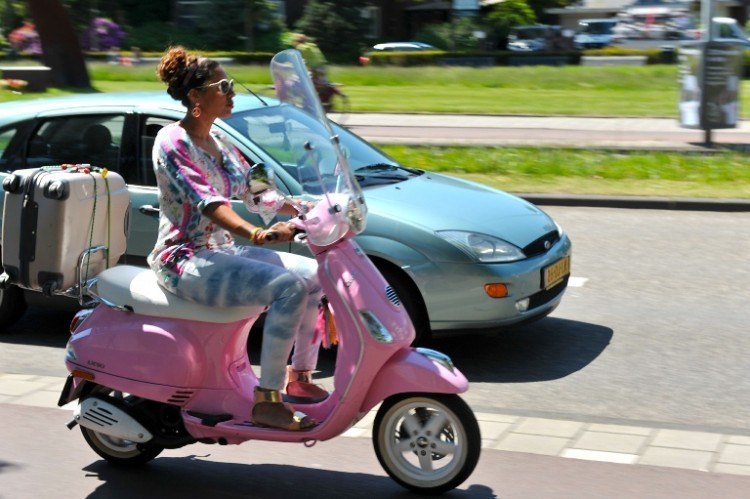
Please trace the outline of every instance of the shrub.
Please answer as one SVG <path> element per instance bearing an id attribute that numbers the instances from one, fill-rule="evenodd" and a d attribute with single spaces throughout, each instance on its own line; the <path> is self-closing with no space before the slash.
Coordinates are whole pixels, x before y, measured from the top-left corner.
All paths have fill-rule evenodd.
<path id="1" fill-rule="evenodd" d="M 445 50 L 474 50 L 478 49 L 478 41 L 474 36 L 474 32 L 481 29 L 472 19 L 465 18 L 453 23 L 447 23 L 428 25 L 417 33 L 416 39 Z"/>
<path id="2" fill-rule="evenodd" d="M 33 23 L 25 21 L 22 26 L 10 32 L 8 36 L 8 40 L 11 46 L 15 51 L 31 55 L 38 55 L 42 53 L 41 41 Z"/>
<path id="3" fill-rule="evenodd" d="M 369 64 L 378 65 L 390 65 L 406 67 L 411 66 L 438 65 L 462 65 L 469 66 L 481 62 L 483 66 L 489 57 L 494 65 L 502 66 L 512 64 L 519 64 L 525 61 L 532 63 L 536 60 L 540 63 L 547 63 L 553 60 L 562 64 L 576 65 L 580 63 L 580 52 L 521 52 L 505 51 L 483 52 L 472 51 L 466 52 L 434 51 L 420 51 L 418 52 L 371 52 L 365 55 L 369 58 Z"/>
<path id="4" fill-rule="evenodd" d="M 99 17 L 93 19 L 89 27 L 83 34 L 81 38 L 81 45 L 84 50 L 107 50 L 120 48 L 125 40 L 127 34 L 122 30 L 118 24 L 109 19 Z"/>

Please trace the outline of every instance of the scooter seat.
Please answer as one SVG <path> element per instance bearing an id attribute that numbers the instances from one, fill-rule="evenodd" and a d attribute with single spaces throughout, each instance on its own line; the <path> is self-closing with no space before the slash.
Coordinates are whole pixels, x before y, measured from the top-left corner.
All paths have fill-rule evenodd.
<path id="1" fill-rule="evenodd" d="M 105 303 L 131 310 L 137 314 L 215 323 L 229 323 L 242 320 L 258 315 L 264 311 L 265 307 L 257 306 L 227 307 L 228 308 L 212 307 L 185 300 L 165 290 L 157 284 L 156 276 L 151 269 L 127 265 L 119 265 L 101 272 L 92 286 L 93 293 L 102 299 Z"/>

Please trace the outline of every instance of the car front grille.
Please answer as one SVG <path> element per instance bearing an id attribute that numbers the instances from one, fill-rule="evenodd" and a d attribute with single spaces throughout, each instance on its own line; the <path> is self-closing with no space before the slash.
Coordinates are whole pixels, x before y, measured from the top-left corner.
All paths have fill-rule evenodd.
<path id="1" fill-rule="evenodd" d="M 523 253 L 530 258 L 545 253 L 560 240 L 559 232 L 555 230 L 544 235 L 531 243 L 522 249 Z"/>
<path id="2" fill-rule="evenodd" d="M 543 305 L 554 299 L 562 293 L 566 288 L 568 284 L 569 276 L 566 276 L 561 282 L 550 288 L 541 291 L 534 294 L 529 297 L 530 300 L 528 308 L 530 310 Z"/>

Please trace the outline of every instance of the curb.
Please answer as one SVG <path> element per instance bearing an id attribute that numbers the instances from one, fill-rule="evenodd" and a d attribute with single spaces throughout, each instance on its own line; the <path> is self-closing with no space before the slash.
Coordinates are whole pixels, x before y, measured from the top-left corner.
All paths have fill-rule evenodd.
<path id="1" fill-rule="evenodd" d="M 551 206 L 593 207 L 605 208 L 695 211 L 726 212 L 750 212 L 750 200 L 736 199 L 715 199 L 651 197 L 635 196 L 614 196 L 580 195 L 534 194 L 516 193 L 515 195 L 524 199 L 536 205 Z"/>

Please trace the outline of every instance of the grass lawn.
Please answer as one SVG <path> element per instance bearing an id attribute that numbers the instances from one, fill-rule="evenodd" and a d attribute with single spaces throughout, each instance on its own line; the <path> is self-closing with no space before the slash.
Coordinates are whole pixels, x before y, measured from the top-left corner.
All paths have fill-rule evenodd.
<path id="1" fill-rule="evenodd" d="M 554 193 L 717 198 L 750 198 L 750 156 L 740 152 L 723 152 L 715 154 L 687 154 L 656 152 L 638 152 L 628 153 L 588 150 L 487 147 L 411 147 L 384 144 L 381 149 L 404 165 L 451 174 L 516 193 Z"/>
<path id="2" fill-rule="evenodd" d="M 421 67 L 415 68 L 334 66 L 330 68 L 330 80 L 344 85 L 343 89 L 350 99 L 351 111 L 468 113 L 481 114 L 677 117 L 678 69 L 676 65 L 652 65 L 639 67 L 625 66 L 595 67 L 573 66 L 556 67 L 540 66 L 475 68 L 457 67 Z M 99 91 L 164 88 L 157 81 L 153 65 L 142 65 L 130 68 L 99 63 L 89 65 L 94 84 Z M 267 67 L 226 64 L 225 68 L 231 77 L 259 93 L 268 94 L 271 81 Z"/>

